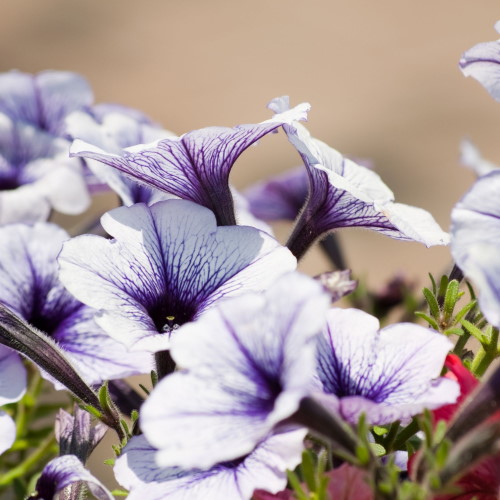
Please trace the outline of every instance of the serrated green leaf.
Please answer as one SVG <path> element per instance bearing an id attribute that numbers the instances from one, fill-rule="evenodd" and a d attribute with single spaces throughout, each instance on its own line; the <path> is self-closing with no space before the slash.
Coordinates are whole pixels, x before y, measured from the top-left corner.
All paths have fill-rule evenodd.
<path id="1" fill-rule="evenodd" d="M 430 317 L 430 316 L 425 313 L 418 311 L 416 311 L 415 314 L 418 317 L 428 322 L 430 326 L 436 330 L 439 330 L 439 326 L 435 319 Z"/>
<path id="2" fill-rule="evenodd" d="M 438 319 L 440 315 L 440 310 L 438 302 L 434 294 L 428 288 L 424 288 L 422 292 L 423 292 L 425 298 L 428 304 L 430 313 L 432 317 Z"/>

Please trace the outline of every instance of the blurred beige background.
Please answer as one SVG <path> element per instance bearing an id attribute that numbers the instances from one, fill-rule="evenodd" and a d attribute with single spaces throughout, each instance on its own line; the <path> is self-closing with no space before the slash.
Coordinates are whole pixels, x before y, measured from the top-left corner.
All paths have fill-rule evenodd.
<path id="1" fill-rule="evenodd" d="M 500 15 L 499 0 L 435 0 L 431 1 L 383 0 L 257 0 L 249 1 L 227 0 L 149 0 L 130 2 L 119 0 L 2 0 L 0 22 L 0 71 L 16 68 L 29 73 L 51 68 L 77 71 L 87 77 L 93 86 L 97 102 L 112 101 L 141 109 L 178 134 L 207 125 L 232 125 L 262 121 L 270 116 L 264 105 L 273 97 L 288 93 L 294 103 L 307 100 L 313 105 L 308 126 L 313 134 L 346 154 L 372 159 L 384 180 L 394 191 L 398 201 L 429 209 L 446 229 L 451 209 L 472 182 L 473 174 L 458 166 L 458 145 L 463 136 L 470 136 L 490 159 L 500 162 L 500 108 L 474 80 L 463 78 L 457 66 L 461 53 L 476 43 L 495 39 L 494 23 Z M 368 231 L 343 230 L 340 237 L 350 263 L 358 275 L 366 275 L 371 286 L 378 286 L 381 279 L 402 271 L 426 284 L 428 270 L 437 273 L 449 266 L 449 252 L 447 248 L 427 249 L 419 245 L 398 242 Z M 243 154 L 233 170 L 232 181 L 238 188 L 299 163 L 298 156 L 282 135 L 264 138 L 258 146 Z M 311 273 L 320 273 L 328 266 L 319 251 L 310 251 L 302 265 Z M 279 235 L 285 236 L 288 228 L 280 224 Z M 75 223 L 65 217 L 66 225 Z"/>
<path id="2" fill-rule="evenodd" d="M 313 134 L 346 154 L 373 159 L 379 173 L 396 194 L 397 201 L 421 206 L 431 211 L 444 228 L 448 227 L 450 210 L 474 179 L 471 173 L 458 166 L 458 144 L 468 134 L 487 156 L 500 162 L 500 108 L 474 80 L 464 78 L 456 66 L 462 52 L 476 43 L 497 38 L 493 26 L 500 12 L 497 0 L 439 0 L 419 2 L 402 0 L 254 0 L 250 2 L 222 0 L 196 1 L 147 0 L 139 3 L 116 0 L 2 0 L 0 24 L 0 69 L 34 72 L 46 69 L 64 69 L 80 72 L 92 82 L 97 102 L 112 101 L 139 108 L 178 134 L 207 125 L 231 125 L 261 121 L 271 116 L 264 106 L 273 97 L 289 93 L 294 104 L 306 100 L 313 104 L 308 126 Z M 340 234 L 352 267 L 372 284 L 402 269 L 414 278 L 446 267 L 449 259 L 448 249 L 425 249 L 416 244 L 400 243 L 367 231 L 345 230 Z M 245 153 L 233 170 L 232 181 L 239 189 L 262 177 L 298 164 L 298 156 L 283 136 L 265 138 L 258 146 Z M 312 251 L 303 263 L 310 272 L 321 272 L 327 264 L 320 253 Z"/>

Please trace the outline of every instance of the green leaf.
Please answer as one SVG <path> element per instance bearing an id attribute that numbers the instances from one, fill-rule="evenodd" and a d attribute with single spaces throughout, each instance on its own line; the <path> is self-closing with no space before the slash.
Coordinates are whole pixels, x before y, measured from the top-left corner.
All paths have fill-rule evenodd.
<path id="1" fill-rule="evenodd" d="M 106 465 L 114 466 L 115 464 L 115 459 L 113 458 L 109 458 L 111 459 L 105 459 L 103 463 Z"/>
<path id="2" fill-rule="evenodd" d="M 453 280 L 448 283 L 444 299 L 443 308 L 445 319 L 447 321 L 451 318 L 455 307 L 458 300 L 460 296 L 459 291 L 459 283 L 457 280 Z"/>
<path id="3" fill-rule="evenodd" d="M 82 409 L 86 411 L 92 415 L 99 419 L 102 419 L 103 415 L 98 409 L 90 405 L 82 405 Z"/>
<path id="4" fill-rule="evenodd" d="M 112 490 L 111 493 L 114 496 L 120 496 L 124 497 L 128 496 L 129 492 L 124 490 L 118 489 L 114 489 L 116 490 Z"/>
<path id="5" fill-rule="evenodd" d="M 439 318 L 440 314 L 440 310 L 438 302 L 435 296 L 428 288 L 424 288 L 423 291 L 424 296 L 428 304 L 431 316 L 437 319 Z"/>
<path id="6" fill-rule="evenodd" d="M 385 427 L 375 426 L 373 427 L 373 431 L 376 435 L 381 436 L 382 436 L 388 433 L 389 429 Z"/>
<path id="7" fill-rule="evenodd" d="M 377 443 L 370 443 L 370 446 L 372 450 L 377 457 L 382 456 L 386 454 L 386 449 L 381 445 Z"/>
<path id="8" fill-rule="evenodd" d="M 456 315 L 454 319 L 455 324 L 460 322 L 465 316 L 468 312 L 472 310 L 477 304 L 477 300 L 473 300 L 464 306 Z"/>
<path id="9" fill-rule="evenodd" d="M 449 281 L 449 280 L 448 276 L 444 275 L 441 278 L 439 286 L 438 292 L 436 295 L 443 300 L 445 296 Z"/>
<path id="10" fill-rule="evenodd" d="M 308 450 L 304 450 L 302 454 L 302 460 L 301 469 L 303 477 L 310 491 L 312 492 L 316 491 L 316 486 L 315 467 L 311 452 Z"/>
<path id="11" fill-rule="evenodd" d="M 476 326 L 469 321 L 465 319 L 464 318 L 461 322 L 461 323 L 466 330 L 479 341 L 479 342 L 484 343 L 484 336 L 482 331 Z"/>
<path id="12" fill-rule="evenodd" d="M 418 317 L 427 321 L 432 328 L 439 331 L 439 326 L 435 319 L 433 318 L 432 318 L 425 313 L 418 311 L 416 311 L 415 314 Z"/>
<path id="13" fill-rule="evenodd" d="M 437 288 L 435 280 L 431 273 L 428 273 L 430 279 L 432 284 L 432 291 L 434 295 L 436 294 L 437 290 Z"/>
<path id="14" fill-rule="evenodd" d="M 298 500 L 309 500 L 308 496 L 304 491 L 297 476 L 293 471 L 287 470 L 287 474 L 288 480 L 293 489 Z"/>

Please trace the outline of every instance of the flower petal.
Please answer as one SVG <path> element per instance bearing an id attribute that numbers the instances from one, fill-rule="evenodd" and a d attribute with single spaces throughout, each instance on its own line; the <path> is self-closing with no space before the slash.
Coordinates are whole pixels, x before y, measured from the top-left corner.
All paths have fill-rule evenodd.
<path id="1" fill-rule="evenodd" d="M 314 368 L 315 341 L 322 326 L 329 299 L 317 282 L 296 273 L 292 273 L 282 277 L 263 294 L 247 294 L 241 297 L 226 300 L 205 315 L 203 321 L 186 325 L 184 331 L 173 338 L 171 353 L 175 361 L 185 370 L 168 376 L 160 382 L 144 405 L 141 412 L 142 428 L 148 440 L 159 449 L 157 464 L 207 468 L 219 462 L 236 458 L 251 452 L 255 445 L 271 431 L 274 425 L 290 416 L 296 411 L 303 396 L 309 392 Z M 196 398 L 185 397 L 189 394 L 197 394 Z"/>

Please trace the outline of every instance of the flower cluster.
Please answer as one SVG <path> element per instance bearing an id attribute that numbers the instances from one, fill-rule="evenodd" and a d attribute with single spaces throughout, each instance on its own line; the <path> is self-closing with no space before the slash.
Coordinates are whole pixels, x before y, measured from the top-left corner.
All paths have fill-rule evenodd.
<path id="1" fill-rule="evenodd" d="M 480 178 L 453 210 L 451 235 L 443 231 L 426 210 L 400 203 L 368 162 L 352 160 L 310 134 L 304 124 L 311 108 L 306 102 L 292 107 L 287 96 L 273 99 L 268 106 L 273 115 L 261 123 L 199 129 L 177 136 L 138 111 L 114 104 L 95 104 L 88 83 L 76 74 L 49 71 L 35 75 L 12 72 L 0 76 L 0 401 L 0 492 L 15 489 L 34 499 L 94 497 L 109 500 L 116 494 L 132 499 L 225 499 L 229 500 L 363 498 L 488 498 L 499 493 L 500 391 L 500 370 L 478 383 L 499 353 L 500 301 L 500 206 L 496 195 L 500 187 L 500 170 L 484 160 L 470 142 L 463 142 L 463 163 L 475 170 Z M 358 288 L 332 231 L 349 227 L 370 229 L 394 239 L 432 245 L 450 245 L 455 268 L 423 291 L 428 310 L 414 313 L 418 302 L 401 276 L 377 295 Z M 284 133 L 303 165 L 239 194 L 229 183 L 229 174 L 238 157 L 263 136 Z M 52 209 L 76 215 L 87 208 L 92 192 L 104 189 L 116 191 L 122 205 L 104 214 L 89 233 L 72 236 L 49 221 Z M 500 101 L 498 42 L 477 45 L 459 61 L 464 73 L 475 77 Z M 87 460 L 109 427 L 118 436 L 108 463 L 122 489 L 111 492 L 86 466 Z M 338 270 L 313 278 L 297 271 L 297 261 L 319 240 Z M 268 223 L 282 218 L 294 223 L 285 246 L 276 240 Z M 53 404 L 38 396 L 50 386 L 77 400 L 65 399 L 56 417 Z M 466 277 L 472 298 L 464 304 L 459 286 Z M 134 389 L 122 378 L 141 374 L 140 389 Z M 39 423 L 49 415 L 55 419 L 54 430 Z M 470 486 L 482 478 L 486 483 L 484 491 Z M 467 342 L 472 336 L 480 342 L 472 351 Z"/>

